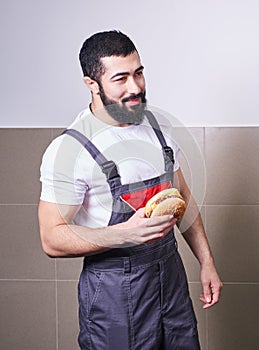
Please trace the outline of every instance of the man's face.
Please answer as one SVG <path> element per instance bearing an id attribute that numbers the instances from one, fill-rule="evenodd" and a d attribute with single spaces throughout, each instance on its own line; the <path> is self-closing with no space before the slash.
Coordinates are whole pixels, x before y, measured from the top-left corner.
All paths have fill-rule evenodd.
<path id="1" fill-rule="evenodd" d="M 121 56 L 114 56 L 101 58 L 105 68 L 105 72 L 102 76 L 99 85 L 100 93 L 100 97 L 105 108 L 111 117 L 120 123 L 131 124 L 131 123 L 138 124 L 143 121 L 143 113 L 146 104 L 145 91 L 145 81 L 143 73 L 143 67 L 140 62 L 139 55 L 135 52 L 125 57 Z"/>

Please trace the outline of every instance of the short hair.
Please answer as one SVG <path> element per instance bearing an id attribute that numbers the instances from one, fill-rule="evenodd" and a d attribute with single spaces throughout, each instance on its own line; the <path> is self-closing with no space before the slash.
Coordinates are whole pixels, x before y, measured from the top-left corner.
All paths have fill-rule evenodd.
<path id="1" fill-rule="evenodd" d="M 135 46 L 129 37 L 119 31 L 113 30 L 111 31 L 106 31 L 97 33 L 85 40 L 79 54 L 79 58 L 84 77 L 85 76 L 89 76 L 90 78 L 99 82 L 101 77 L 104 73 L 105 69 L 100 59 L 104 57 L 119 56 L 126 56 L 136 51 L 137 51 Z"/>

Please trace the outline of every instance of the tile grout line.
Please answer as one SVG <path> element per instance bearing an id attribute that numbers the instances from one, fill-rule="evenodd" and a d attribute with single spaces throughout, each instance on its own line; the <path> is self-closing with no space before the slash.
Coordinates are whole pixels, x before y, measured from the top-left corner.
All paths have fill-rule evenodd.
<path id="1" fill-rule="evenodd" d="M 59 348 L 59 329 L 58 324 L 59 320 L 58 313 L 58 287 L 57 270 L 57 259 L 55 259 L 55 265 L 54 263 L 55 269 L 55 303 L 56 311 L 55 309 L 56 319 L 56 350 L 60 349 Z"/>
<path id="2" fill-rule="evenodd" d="M 78 280 L 76 279 L 43 279 L 29 279 L 23 278 L 25 279 L 11 278 L 0 278 L 0 282 L 19 282 L 78 282 Z"/>
<path id="3" fill-rule="evenodd" d="M 203 145 L 202 143 L 203 149 L 203 157 L 205 169 L 205 191 L 203 201 L 203 205 L 206 205 L 207 203 L 207 184 L 208 180 L 207 169 L 206 149 L 206 127 L 203 127 Z M 206 211 L 205 214 L 205 222 L 204 224 L 206 225 Z M 206 226 L 205 227 L 206 230 Z"/>
<path id="4" fill-rule="evenodd" d="M 223 285 L 259 285 L 259 282 L 237 282 L 231 281 L 233 282 L 228 281 L 227 283 L 227 281 L 223 281 Z M 199 281 L 188 281 L 189 284 L 201 284 L 201 282 Z"/>
<path id="5" fill-rule="evenodd" d="M 209 324 L 208 319 L 208 310 L 205 310 L 205 316 L 206 332 L 206 346 L 207 350 L 209 350 L 209 326 L 208 322 Z"/>
<path id="6" fill-rule="evenodd" d="M 38 206 L 38 203 L 0 203 L 0 206 Z"/>

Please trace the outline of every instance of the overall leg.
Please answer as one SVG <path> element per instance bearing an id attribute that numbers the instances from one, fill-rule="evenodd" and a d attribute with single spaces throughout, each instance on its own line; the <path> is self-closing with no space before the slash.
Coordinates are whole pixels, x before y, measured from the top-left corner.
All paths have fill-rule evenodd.
<path id="1" fill-rule="evenodd" d="M 136 267 L 125 273 L 123 270 L 107 271 L 84 270 L 81 276 L 79 286 L 79 299 L 80 331 L 78 340 L 82 350 L 158 350 L 161 342 L 161 299 L 160 276 L 160 268 L 158 263 L 154 263 L 141 267 Z"/>
<path id="2" fill-rule="evenodd" d="M 161 321 L 161 299 L 160 276 L 160 267 L 158 262 L 157 262 L 144 266 L 140 266 L 131 276 L 131 287 L 133 312 L 134 336 L 134 341 L 135 345 L 134 350 L 159 350 L 162 336 Z"/>
<path id="3" fill-rule="evenodd" d="M 127 284 L 125 281 L 123 270 L 109 271 L 104 270 L 84 269 L 81 275 L 79 285 L 79 317 L 80 331 L 78 339 L 79 344 L 82 350 L 116 350 L 127 349 L 131 350 L 130 327 L 128 296 Z"/>
<path id="4" fill-rule="evenodd" d="M 197 328 L 197 323 L 193 308 L 192 302 L 189 295 L 188 285 L 185 271 L 180 257 L 177 250 L 168 260 L 163 262 L 161 266 L 162 275 L 163 297 L 163 341 L 160 350 L 200 350 Z"/>

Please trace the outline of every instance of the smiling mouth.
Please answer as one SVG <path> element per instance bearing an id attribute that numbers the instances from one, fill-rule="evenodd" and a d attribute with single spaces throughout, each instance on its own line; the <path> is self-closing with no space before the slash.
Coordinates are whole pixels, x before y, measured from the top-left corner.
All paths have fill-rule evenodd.
<path id="1" fill-rule="evenodd" d="M 141 102 L 142 102 L 143 94 L 141 93 L 137 94 L 139 95 L 130 96 L 126 98 L 122 99 L 122 103 L 137 104 Z"/>
<path id="2" fill-rule="evenodd" d="M 125 102 L 128 104 L 133 105 L 141 103 L 141 99 L 140 98 L 136 98 L 134 99 L 130 99 L 127 101 Z"/>

